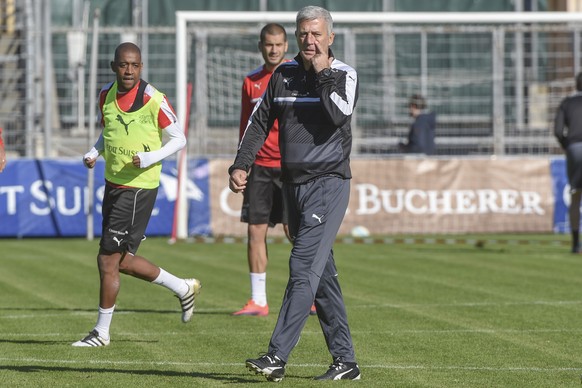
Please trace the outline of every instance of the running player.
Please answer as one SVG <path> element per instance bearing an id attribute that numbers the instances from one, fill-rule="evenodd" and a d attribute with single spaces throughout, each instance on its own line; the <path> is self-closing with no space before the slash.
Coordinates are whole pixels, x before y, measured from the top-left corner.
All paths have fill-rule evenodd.
<path id="1" fill-rule="evenodd" d="M 156 199 L 161 173 L 161 160 L 183 148 L 187 141 L 177 122 L 177 118 L 165 95 L 140 78 L 143 65 L 139 47 L 132 43 L 123 43 L 116 48 L 111 68 L 116 75 L 116 81 L 108 84 L 101 90 L 99 101 L 103 130 L 95 145 L 84 157 L 84 164 L 89 168 L 93 168 L 99 155 L 103 155 L 105 162 L 105 189 L 102 211 L 103 215 L 102 234 L 97 260 L 100 277 L 100 293 L 97 323 L 87 336 L 71 345 L 78 347 L 96 347 L 110 345 L 110 327 L 120 284 L 120 273 L 125 274 L 166 287 L 178 297 L 182 310 L 182 320 L 185 324 L 191 319 L 194 309 L 195 298 L 200 291 L 201 285 L 197 279 L 181 279 L 167 272 L 136 253 L 145 233 Z M 169 134 L 169 141 L 162 145 L 162 132 Z"/>

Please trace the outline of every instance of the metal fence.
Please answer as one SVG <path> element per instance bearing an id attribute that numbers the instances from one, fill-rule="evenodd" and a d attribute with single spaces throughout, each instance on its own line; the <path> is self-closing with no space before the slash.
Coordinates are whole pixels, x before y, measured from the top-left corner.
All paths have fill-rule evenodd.
<path id="1" fill-rule="evenodd" d="M 28 33 L 28 29 L 34 21 L 33 15 L 25 15 L 26 2 L 2 1 L 0 7 L 0 125 L 3 129 L 3 139 L 9 151 L 20 154 L 25 153 L 27 149 L 31 150 L 32 140 L 26 137 L 27 130 L 33 127 L 32 122 L 36 117 L 35 102 L 30 100 L 32 93 L 27 93 L 27 89 L 33 89 L 32 78 L 27 77 L 27 73 L 35 73 L 35 67 L 39 64 L 27 59 L 32 56 L 35 42 Z"/>
<path id="2" fill-rule="evenodd" d="M 354 120 L 354 155 L 359 156 L 389 157 L 397 152 L 397 143 L 405 137 L 410 121 L 407 112 L 408 97 L 415 92 L 425 95 L 430 109 L 437 113 L 437 151 L 439 155 L 548 155 L 560 152 L 551 130 L 554 112 L 561 99 L 573 91 L 575 74 L 580 70 L 581 23 L 526 23 L 518 21 L 475 25 L 470 23 L 388 24 L 361 19 L 356 23 L 336 22 L 335 56 L 357 69 L 360 79 L 360 97 Z M 96 140 L 89 138 L 89 96 L 97 94 L 99 87 L 115 77 L 109 68 L 115 46 L 123 40 L 132 40 L 142 45 L 146 79 L 167 94 L 171 102 L 176 102 L 176 32 L 174 27 L 135 28 L 131 27 L 102 27 L 98 31 L 97 89 L 92 91 L 88 85 L 92 34 L 90 14 L 82 25 L 71 27 L 52 26 L 44 2 L 31 0 L 16 1 L 0 0 L 0 80 L 3 96 L 0 108 L 0 121 L 8 151 L 16 156 L 79 156 Z M 262 62 L 255 45 L 262 22 L 258 20 L 252 23 L 200 23 L 188 25 L 187 75 L 195 90 L 189 118 L 189 148 L 191 154 L 205 157 L 230 156 L 235 152 L 238 133 L 240 89 L 244 75 Z M 285 22 L 290 40 L 289 58 L 297 52 L 293 36 L 294 24 Z"/>
<path id="3" fill-rule="evenodd" d="M 437 153 L 441 155 L 546 155 L 560 152 L 551 130 L 555 110 L 561 99 L 573 91 L 575 74 L 580 70 L 580 19 L 574 23 L 522 22 L 516 13 L 514 22 L 497 22 L 489 15 L 490 22 L 473 24 L 470 19 L 479 20 L 475 15 L 467 15 L 467 21 L 440 13 L 438 21 L 416 24 L 411 20 L 428 14 L 409 16 L 408 24 L 383 23 L 371 15 L 369 21 L 361 14 L 345 15 L 335 25 L 336 38 L 333 46 L 336 56 L 357 69 L 360 83 L 360 96 L 353 126 L 356 155 L 383 157 L 398 153 L 397 143 L 405 138 L 410 124 L 407 106 L 410 95 L 420 93 L 428 99 L 429 108 L 437 114 Z M 257 58 L 255 64 L 261 63 L 254 47 L 258 26 L 251 23 L 210 23 L 196 21 L 188 23 L 187 46 L 187 79 L 196 85 L 189 124 L 197 136 L 196 154 L 230 154 L 236 147 L 235 129 L 238 122 L 239 90 L 241 81 L 248 70 L 253 68 L 251 58 Z M 287 24 L 288 31 L 294 31 L 294 24 Z M 291 56 L 297 52 L 295 46 L 290 47 Z M 285 16 L 278 15 L 279 20 L 286 21 Z M 193 18 L 206 19 L 202 17 L 192 14 Z"/>

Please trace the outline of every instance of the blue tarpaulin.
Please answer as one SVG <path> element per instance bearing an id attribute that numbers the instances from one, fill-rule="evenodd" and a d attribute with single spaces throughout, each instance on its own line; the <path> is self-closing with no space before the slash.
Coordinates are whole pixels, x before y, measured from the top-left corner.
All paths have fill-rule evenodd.
<path id="1" fill-rule="evenodd" d="M 104 163 L 100 160 L 95 167 L 95 190 L 93 194 L 88 193 L 87 182 L 88 171 L 80 160 L 53 160 L 20 159 L 11 161 L 0 175 L 0 237 L 73 237 L 86 235 L 89 194 L 94 196 L 94 229 L 96 237 L 101 235 L 101 207 L 104 188 Z M 186 191 L 188 200 L 189 216 L 188 230 L 190 235 L 210 235 L 210 216 L 208 170 L 208 161 L 204 159 L 189 160 L 187 171 L 188 175 Z M 171 234 L 177 190 L 176 161 L 164 161 L 158 196 L 146 233 L 151 236 Z"/>

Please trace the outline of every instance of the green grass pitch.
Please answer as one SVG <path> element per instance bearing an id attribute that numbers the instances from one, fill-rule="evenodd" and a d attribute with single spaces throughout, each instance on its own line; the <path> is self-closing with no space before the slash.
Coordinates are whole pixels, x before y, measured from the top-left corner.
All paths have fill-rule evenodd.
<path id="1" fill-rule="evenodd" d="M 513 236 L 480 236 L 477 242 L 427 238 L 424 243 L 404 239 L 397 243 L 336 243 L 335 254 L 362 377 L 361 382 L 336 382 L 332 384 L 377 387 L 579 387 L 582 370 L 582 256 L 569 253 L 566 236 Z M 143 243 L 139 253 L 177 276 L 200 278 L 203 286 L 192 323 L 181 324 L 178 300 L 166 289 L 124 275 L 111 330 L 111 345 L 104 348 L 73 348 L 70 344 L 85 335 L 95 324 L 98 299 L 98 275 L 95 258 L 98 242 L 79 239 L 50 239 L 0 240 L 0 387 L 200 387 L 273 384 L 245 369 L 244 360 L 266 351 L 288 276 L 289 243 L 271 243 L 267 284 L 271 314 L 266 318 L 230 316 L 249 298 L 249 281 L 244 243 L 178 243 L 170 246 L 164 238 L 150 238 Z M 282 386 L 320 386 L 311 379 L 325 371 L 331 361 L 316 317 L 310 317 L 290 358 Z"/>

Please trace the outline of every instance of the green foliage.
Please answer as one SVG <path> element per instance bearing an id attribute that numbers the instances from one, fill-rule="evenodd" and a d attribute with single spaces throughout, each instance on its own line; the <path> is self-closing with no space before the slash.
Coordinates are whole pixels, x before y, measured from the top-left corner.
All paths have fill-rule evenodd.
<path id="1" fill-rule="evenodd" d="M 579 387 L 582 364 L 580 273 L 582 256 L 570 254 L 564 236 L 517 236 L 523 243 L 502 243 L 491 236 L 480 236 L 477 244 L 457 242 L 376 244 L 335 244 L 335 255 L 363 380 L 366 387 Z M 95 325 L 99 282 L 95 259 L 98 243 L 72 239 L 37 239 L 31 240 L 0 240 L 0 380 L 2 386 L 25 387 L 51 386 L 100 387 L 178 387 L 268 384 L 264 378 L 247 372 L 243 361 L 266 350 L 287 280 L 290 244 L 271 244 L 267 286 L 271 314 L 265 318 L 229 316 L 246 302 L 250 294 L 245 244 L 167 244 L 166 239 L 147 239 L 139 253 L 177 276 L 201 278 L 203 286 L 192 323 L 181 324 L 178 301 L 166 289 L 124 276 L 111 330 L 111 345 L 104 348 L 74 348 L 69 345 L 86 334 Z M 331 361 L 316 317 L 310 317 L 297 346 L 292 353 L 284 382 L 286 386 L 313 386 L 312 377 L 324 372 Z"/>

